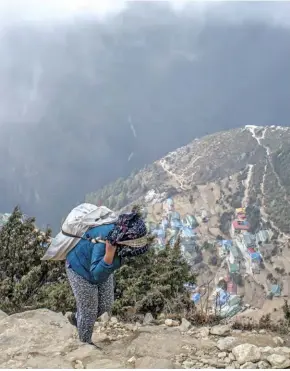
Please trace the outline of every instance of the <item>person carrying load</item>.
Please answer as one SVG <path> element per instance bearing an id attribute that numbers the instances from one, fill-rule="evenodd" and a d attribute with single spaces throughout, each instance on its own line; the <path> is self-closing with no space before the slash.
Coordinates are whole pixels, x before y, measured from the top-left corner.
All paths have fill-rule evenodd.
<path id="1" fill-rule="evenodd" d="M 147 252 L 152 238 L 148 236 L 146 226 L 138 207 L 134 207 L 130 213 L 121 214 L 118 218 L 114 212 L 105 207 L 84 203 L 73 209 L 68 216 L 63 224 L 61 232 L 53 239 L 42 260 L 65 260 L 67 277 L 75 297 L 77 311 L 68 317 L 70 323 L 77 327 L 80 341 L 94 345 L 92 341 L 93 328 L 97 318 L 106 312 L 110 313 L 114 300 L 114 289 L 113 272 L 121 267 L 123 258 L 141 255 Z"/>

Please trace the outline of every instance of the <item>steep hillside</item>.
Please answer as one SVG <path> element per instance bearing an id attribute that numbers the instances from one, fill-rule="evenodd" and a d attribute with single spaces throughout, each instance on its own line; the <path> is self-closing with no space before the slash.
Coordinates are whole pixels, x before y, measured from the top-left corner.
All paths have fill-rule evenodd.
<path id="1" fill-rule="evenodd" d="M 290 127 L 269 127 L 245 126 L 244 128 L 222 132 L 197 139 L 185 146 L 168 154 L 163 158 L 126 179 L 121 178 L 100 190 L 86 196 L 86 200 L 95 203 L 103 203 L 112 208 L 120 209 L 136 201 L 149 205 L 159 203 L 171 197 L 190 210 L 184 211 L 199 212 L 203 207 L 212 214 L 218 214 L 230 207 L 239 207 L 243 202 L 251 204 L 256 203 L 261 207 L 263 218 L 272 223 L 279 233 L 290 234 L 290 227 L 288 221 L 290 217 L 290 185 L 289 180 L 290 164 L 288 160 L 290 156 Z"/>
<path id="2" fill-rule="evenodd" d="M 243 300 L 233 309 L 231 305 L 226 308 L 226 316 L 242 310 L 243 304 L 259 309 L 260 316 L 265 313 L 270 300 L 275 296 L 274 304 L 280 296 L 290 297 L 290 278 L 288 274 L 290 270 L 290 226 L 289 179 L 288 175 L 290 170 L 289 151 L 290 128 L 282 127 L 268 127 L 246 126 L 243 128 L 219 133 L 196 140 L 173 152 L 151 165 L 126 179 L 121 179 L 97 192 L 87 195 L 87 201 L 106 204 L 110 207 L 125 210 L 129 204 L 137 202 L 145 206 L 149 228 L 157 237 L 156 247 L 161 249 L 168 240 L 172 244 L 180 235 L 182 251 L 194 271 L 198 274 L 197 287 L 194 295 L 206 292 L 214 297 L 217 288 L 225 287 L 225 295 L 236 295 Z M 246 234 L 241 233 L 236 236 L 232 229 L 238 218 L 236 209 L 246 207 L 244 217 L 251 227 Z M 275 308 L 275 303 L 272 307 L 272 313 Z M 252 259 L 261 259 L 256 262 Z"/>

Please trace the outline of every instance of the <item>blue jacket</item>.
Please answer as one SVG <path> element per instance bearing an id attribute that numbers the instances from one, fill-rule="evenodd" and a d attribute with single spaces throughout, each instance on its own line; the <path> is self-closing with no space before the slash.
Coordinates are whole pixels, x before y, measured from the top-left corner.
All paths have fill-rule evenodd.
<path id="1" fill-rule="evenodd" d="M 105 244 L 101 243 L 94 244 L 85 240 L 80 240 L 76 246 L 68 253 L 66 259 L 68 267 L 69 267 L 82 277 L 91 283 L 96 284 L 104 282 L 110 275 L 112 273 L 121 266 L 121 260 L 116 254 L 111 265 L 104 262 L 105 248 Z M 85 234 L 89 234 L 93 238 L 99 237 L 104 240 L 108 234 L 113 228 L 115 224 L 108 224 L 92 228 Z"/>

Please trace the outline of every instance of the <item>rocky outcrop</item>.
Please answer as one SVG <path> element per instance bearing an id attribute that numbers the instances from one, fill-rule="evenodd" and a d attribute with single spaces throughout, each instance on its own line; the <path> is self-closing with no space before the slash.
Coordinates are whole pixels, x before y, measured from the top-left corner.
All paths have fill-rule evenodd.
<path id="1" fill-rule="evenodd" d="M 65 316 L 43 309 L 8 316 L 4 314 L 0 320 L 0 368 L 44 368 L 66 368 L 70 369 L 99 368 L 134 368 L 138 369 L 151 368 L 169 369 L 176 368 L 209 368 L 244 369 L 290 368 L 290 349 L 287 345 L 287 338 L 281 337 L 278 343 L 275 335 L 266 331 L 262 333 L 244 332 L 237 332 L 226 326 L 205 327 L 197 328 L 184 319 L 180 322 L 164 320 L 162 324 L 155 326 L 156 321 L 148 314 L 145 323 L 128 324 L 120 322 L 114 317 L 110 318 L 107 314 L 103 315 L 96 324 L 93 339 L 102 349 L 97 349 L 92 346 L 83 344 L 78 341 L 76 329 L 70 325 Z M 285 345 L 279 348 L 276 343 Z"/>
<path id="2" fill-rule="evenodd" d="M 235 347 L 232 351 L 232 352 L 236 359 L 239 364 L 242 365 L 249 362 L 256 362 L 260 361 L 261 357 L 261 355 L 260 351 L 258 347 L 254 345 L 245 343 L 247 344 L 242 344 Z"/>
<path id="3" fill-rule="evenodd" d="M 210 334 L 212 335 L 225 336 L 229 334 L 231 330 L 230 326 L 224 325 L 220 325 L 222 326 L 215 326 L 210 329 Z"/>

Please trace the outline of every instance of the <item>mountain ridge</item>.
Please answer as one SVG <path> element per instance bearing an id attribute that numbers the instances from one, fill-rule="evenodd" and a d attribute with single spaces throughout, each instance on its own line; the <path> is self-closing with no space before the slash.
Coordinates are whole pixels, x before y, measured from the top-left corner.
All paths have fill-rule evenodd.
<path id="1" fill-rule="evenodd" d="M 243 177 L 242 181 L 244 189 L 240 202 L 247 200 L 251 204 L 256 203 L 262 208 L 264 218 L 272 222 L 274 227 L 278 223 L 279 232 L 288 234 L 290 230 L 285 220 L 288 213 L 288 196 L 290 188 L 285 175 L 290 171 L 287 162 L 289 148 L 290 128 L 279 126 L 262 126 L 246 125 L 245 127 L 228 131 L 224 131 L 194 140 L 189 144 L 169 153 L 161 159 L 146 167 L 126 179 L 120 179 L 97 192 L 86 195 L 86 201 L 97 203 L 104 203 L 113 208 L 122 209 L 135 202 L 147 203 L 150 198 L 147 193 L 154 192 L 157 198 L 161 201 L 175 194 L 186 194 L 190 195 L 196 186 L 214 182 L 219 182 L 238 173 Z"/>
<path id="2" fill-rule="evenodd" d="M 193 271 L 198 274 L 198 287 L 209 287 L 208 291 L 213 292 L 221 279 L 226 279 L 230 276 L 238 286 L 237 292 L 244 302 L 264 313 L 269 302 L 268 296 L 275 282 L 282 290 L 281 297 L 289 297 L 290 280 L 288 274 L 290 265 L 290 231 L 289 227 L 290 211 L 289 197 L 290 187 L 289 177 L 290 173 L 290 127 L 274 126 L 260 126 L 248 125 L 241 128 L 209 135 L 203 138 L 197 139 L 158 160 L 126 179 L 119 179 L 101 190 L 86 197 L 86 201 L 103 204 L 121 212 L 129 210 L 135 202 L 143 205 L 149 230 L 156 235 L 156 249 L 162 248 L 167 241 L 173 243 L 178 235 L 182 239 L 181 248 Z M 232 232 L 233 222 L 237 217 L 237 209 L 245 207 L 245 216 L 250 226 L 249 237 L 257 240 L 258 235 L 265 233 L 269 236 L 268 245 L 264 243 L 260 250 L 255 243 L 256 251 L 262 251 L 263 259 L 258 273 L 247 269 L 249 251 L 239 246 L 240 240 L 235 238 Z M 231 270 L 230 258 L 236 261 L 234 250 L 238 251 L 244 250 L 241 266 L 238 270 L 238 278 Z M 233 245 L 233 251 L 228 250 L 225 255 L 219 244 L 220 240 L 230 240 Z"/>

